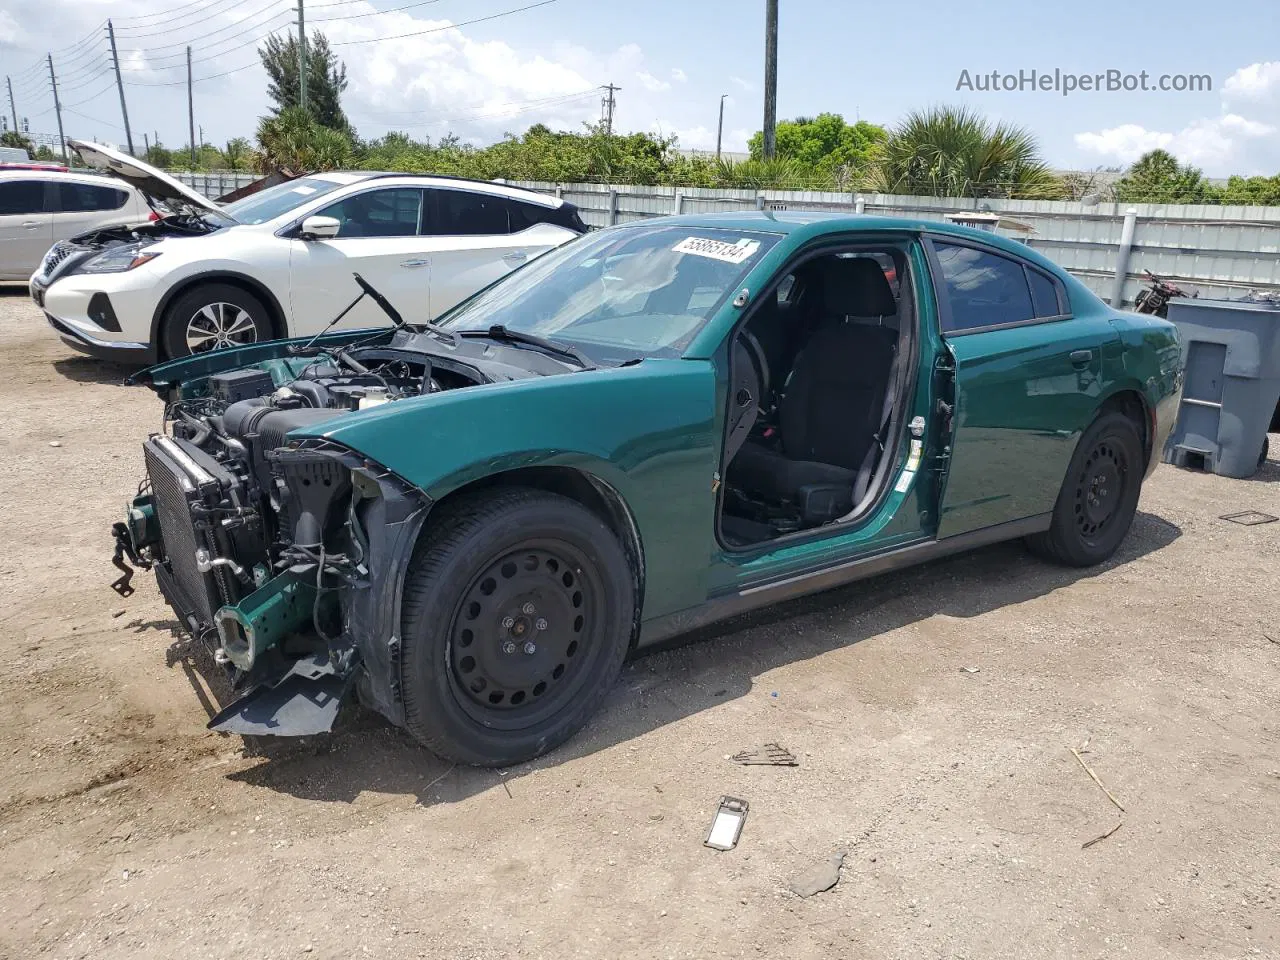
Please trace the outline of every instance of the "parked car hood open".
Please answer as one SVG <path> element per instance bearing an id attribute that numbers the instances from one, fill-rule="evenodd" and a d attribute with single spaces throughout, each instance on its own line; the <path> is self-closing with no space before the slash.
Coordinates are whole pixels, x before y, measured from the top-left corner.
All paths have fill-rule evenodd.
<path id="1" fill-rule="evenodd" d="M 68 141 L 87 164 L 132 185 L 154 202 L 158 201 L 171 208 L 213 211 L 228 219 L 232 219 L 215 203 L 168 175 L 144 162 L 105 145 L 73 139 Z"/>

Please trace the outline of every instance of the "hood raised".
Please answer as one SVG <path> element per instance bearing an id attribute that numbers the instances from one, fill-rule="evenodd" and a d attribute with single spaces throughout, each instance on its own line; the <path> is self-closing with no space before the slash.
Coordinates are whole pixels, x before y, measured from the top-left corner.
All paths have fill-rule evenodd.
<path id="1" fill-rule="evenodd" d="M 226 215 L 215 203 L 168 175 L 144 162 L 105 145 L 77 140 L 68 140 L 69 145 L 74 148 L 88 165 L 127 182 L 151 198 L 169 205 L 192 206 Z"/>

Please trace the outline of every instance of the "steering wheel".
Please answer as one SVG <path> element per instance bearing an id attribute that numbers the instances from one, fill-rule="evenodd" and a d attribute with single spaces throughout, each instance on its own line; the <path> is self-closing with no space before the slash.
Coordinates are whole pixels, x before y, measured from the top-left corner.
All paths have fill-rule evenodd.
<path id="1" fill-rule="evenodd" d="M 762 410 L 765 399 L 770 396 L 771 380 L 771 372 L 766 355 L 756 336 L 744 328 L 738 336 L 745 349 L 747 357 L 754 369 L 760 395 L 756 399 Z"/>

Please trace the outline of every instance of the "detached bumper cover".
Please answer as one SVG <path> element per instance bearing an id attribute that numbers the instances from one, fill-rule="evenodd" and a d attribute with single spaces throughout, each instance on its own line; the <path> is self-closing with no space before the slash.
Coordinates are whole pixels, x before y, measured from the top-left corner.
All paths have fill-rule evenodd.
<path id="1" fill-rule="evenodd" d="M 332 729 L 341 703 L 355 682 L 356 671 L 349 671 L 345 677 L 338 676 L 328 659 L 322 653 L 294 661 L 284 673 L 263 683 L 219 712 L 208 724 L 210 730 L 243 735 L 302 736 L 324 733 Z"/>

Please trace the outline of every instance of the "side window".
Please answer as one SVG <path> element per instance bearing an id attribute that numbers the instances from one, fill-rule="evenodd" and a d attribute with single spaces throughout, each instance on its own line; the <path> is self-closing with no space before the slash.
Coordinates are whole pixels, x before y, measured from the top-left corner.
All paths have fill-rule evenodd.
<path id="1" fill-rule="evenodd" d="M 38 180 L 10 180 L 0 182 L 0 215 L 32 214 L 46 212 L 45 195 L 45 182 Z"/>
<path id="2" fill-rule="evenodd" d="M 1058 283 L 1045 274 L 1034 268 L 1028 266 L 1027 271 L 1036 318 L 1046 318 L 1062 316 L 1068 312 L 1059 290 Z"/>
<path id="3" fill-rule="evenodd" d="M 418 232 L 424 191 L 417 188 L 393 188 L 362 192 L 345 198 L 317 212 L 317 215 L 333 217 L 341 223 L 337 238 L 366 238 L 415 236 Z"/>
<path id="4" fill-rule="evenodd" d="M 121 208 L 129 197 L 125 191 L 109 187 L 63 181 L 57 184 L 59 196 L 59 209 L 63 212 L 111 211 Z"/>
<path id="5" fill-rule="evenodd" d="M 1026 321 L 1036 317 L 1025 272 L 1021 263 L 974 248 L 935 241 L 934 245 L 950 307 L 950 320 L 943 323 L 944 332 L 957 332 L 977 328 Z"/>
<path id="6" fill-rule="evenodd" d="M 508 200 L 503 197 L 464 190 L 436 189 L 429 192 L 434 196 L 434 217 L 425 232 L 433 235 L 442 236 L 505 235 L 512 231 L 508 215 Z"/>

